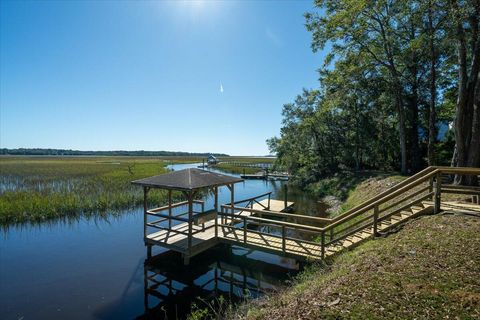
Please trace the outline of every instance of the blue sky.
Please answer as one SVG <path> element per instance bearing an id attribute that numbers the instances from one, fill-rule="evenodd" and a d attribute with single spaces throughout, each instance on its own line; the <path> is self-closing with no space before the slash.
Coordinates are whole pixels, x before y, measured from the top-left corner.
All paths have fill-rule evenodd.
<path id="1" fill-rule="evenodd" d="M 292 101 L 301 90 L 318 86 L 317 70 L 322 64 L 324 54 L 310 51 L 311 34 L 306 31 L 303 13 L 313 10 L 313 1 L 207 1 L 187 2 L 82 1 L 32 2 L 1 1 L 0 19 L 0 146 L 8 148 L 31 147 L 90 150 L 162 150 L 201 152 L 222 152 L 234 155 L 264 155 L 269 152 L 264 140 L 280 133 L 282 104 Z"/>

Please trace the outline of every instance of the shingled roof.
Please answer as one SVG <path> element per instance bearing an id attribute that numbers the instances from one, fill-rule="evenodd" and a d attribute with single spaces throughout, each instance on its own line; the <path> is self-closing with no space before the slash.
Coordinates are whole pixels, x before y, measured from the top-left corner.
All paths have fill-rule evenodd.
<path id="1" fill-rule="evenodd" d="M 231 176 L 194 168 L 190 168 L 150 177 L 133 181 L 132 184 L 151 187 L 178 190 L 188 190 L 227 185 L 244 181 L 242 179 Z"/>

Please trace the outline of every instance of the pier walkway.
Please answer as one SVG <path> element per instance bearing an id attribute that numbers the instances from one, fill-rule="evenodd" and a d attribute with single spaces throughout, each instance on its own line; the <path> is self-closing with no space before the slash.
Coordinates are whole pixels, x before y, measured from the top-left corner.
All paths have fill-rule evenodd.
<path id="1" fill-rule="evenodd" d="M 151 246 L 156 245 L 182 253 L 186 264 L 189 258 L 220 243 L 225 243 L 263 251 L 297 259 L 308 260 L 323 259 L 345 249 L 352 247 L 369 238 L 386 233 L 413 218 L 426 214 L 434 214 L 444 211 L 480 215 L 480 188 L 460 186 L 449 183 L 453 174 L 480 176 L 480 168 L 429 167 L 415 175 L 406 179 L 384 192 L 334 218 L 321 218 L 289 212 L 294 204 L 271 199 L 269 193 L 257 197 L 239 201 L 233 201 L 233 181 L 228 186 L 232 193 L 231 203 L 219 206 L 216 200 L 214 210 L 205 212 L 212 218 L 203 220 L 194 217 L 194 212 L 198 216 L 204 214 L 204 203 L 187 194 L 188 201 L 150 210 L 145 206 L 145 226 L 162 230 L 149 234 L 145 231 L 145 241 L 151 256 Z M 171 212 L 173 207 L 187 205 L 189 218 L 183 218 L 179 215 L 173 216 Z M 148 214 L 163 218 L 154 223 L 147 220 Z M 200 205 L 202 210 L 198 211 L 193 210 L 194 204 Z M 159 213 L 169 209 L 169 215 Z M 172 226 L 172 220 L 181 222 Z M 168 222 L 168 226 L 158 224 Z"/>

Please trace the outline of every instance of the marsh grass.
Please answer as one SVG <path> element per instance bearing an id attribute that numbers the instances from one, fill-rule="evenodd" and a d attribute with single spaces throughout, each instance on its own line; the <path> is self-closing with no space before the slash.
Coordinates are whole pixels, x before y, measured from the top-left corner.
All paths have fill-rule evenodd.
<path id="1" fill-rule="evenodd" d="M 197 158 L 181 159 L 171 157 L 159 158 L 109 157 L 0 157 L 0 225 L 6 225 L 27 222 L 37 222 L 55 218 L 87 216 L 93 214 L 98 215 L 138 206 L 143 202 L 142 189 L 129 183 L 133 180 L 167 172 L 166 165 L 174 163 L 197 162 Z M 163 203 L 165 199 L 165 193 L 158 190 L 152 190 L 148 197 L 152 203 Z"/>

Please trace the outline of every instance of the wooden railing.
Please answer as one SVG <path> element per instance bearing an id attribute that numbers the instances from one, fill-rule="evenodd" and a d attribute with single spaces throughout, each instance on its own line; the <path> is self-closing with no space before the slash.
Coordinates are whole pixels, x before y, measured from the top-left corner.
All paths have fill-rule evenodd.
<path id="1" fill-rule="evenodd" d="M 249 208 L 253 208 L 254 203 L 258 204 L 265 209 L 268 210 L 270 209 L 271 196 L 272 192 L 268 192 L 257 196 L 245 199 L 240 200 L 233 202 L 233 206 L 240 204 L 245 204 L 245 205 L 241 207 Z M 268 202 L 267 207 L 258 201 L 261 199 L 266 197 L 268 197 Z M 227 206 L 232 207 L 232 203 L 227 204 L 223 206 Z"/>
<path id="2" fill-rule="evenodd" d="M 324 258 L 326 247 L 342 240 L 358 232 L 369 228 L 374 235 L 378 234 L 378 227 L 381 223 L 385 223 L 391 217 L 415 206 L 428 199 L 433 200 L 433 212 L 437 214 L 440 210 L 441 197 L 442 193 L 474 194 L 479 197 L 480 189 L 451 185 L 442 188 L 442 175 L 480 175 L 480 168 L 429 167 L 408 178 L 389 189 L 353 208 L 334 218 L 320 218 L 288 213 L 273 212 L 268 210 L 257 210 L 250 208 L 236 206 L 231 204 L 222 206 L 219 214 L 222 218 L 220 225 L 231 230 L 243 230 L 244 237 L 243 242 L 247 243 L 247 232 L 272 235 L 272 232 L 262 232 L 261 227 L 267 226 L 276 228 L 274 235 L 281 237 L 283 251 L 286 251 L 286 240 L 296 240 L 321 246 L 321 257 Z M 279 218 L 292 219 L 318 223 L 323 226 L 316 226 L 262 218 L 261 215 L 267 215 Z M 256 225 L 261 228 L 257 230 L 247 229 L 249 224 Z M 304 233 L 311 233 L 311 240 L 305 240 Z M 253 215 L 242 215 L 243 212 L 248 212 Z"/>
<path id="3" fill-rule="evenodd" d="M 157 229 L 162 230 L 168 230 L 172 232 L 188 236 L 188 231 L 177 230 L 172 228 L 172 221 L 189 222 L 189 218 L 183 217 L 189 214 L 188 212 L 183 212 L 179 214 L 174 214 L 172 210 L 189 204 L 188 201 L 183 201 L 172 204 L 171 206 L 167 205 L 156 208 L 150 209 L 146 211 L 146 215 L 155 217 L 160 218 L 155 220 L 146 222 L 146 226 Z M 205 202 L 201 200 L 193 200 L 193 204 L 200 205 L 200 211 L 193 211 L 193 213 L 203 213 L 204 211 Z M 201 228 L 197 228 L 191 233 L 194 234 L 204 231 L 204 226 Z M 161 225 L 162 223 L 168 221 L 168 226 Z M 166 211 L 168 213 L 162 213 Z"/>

